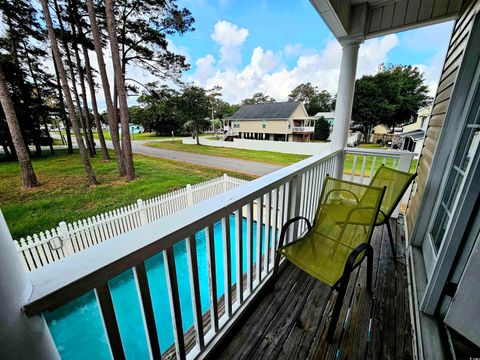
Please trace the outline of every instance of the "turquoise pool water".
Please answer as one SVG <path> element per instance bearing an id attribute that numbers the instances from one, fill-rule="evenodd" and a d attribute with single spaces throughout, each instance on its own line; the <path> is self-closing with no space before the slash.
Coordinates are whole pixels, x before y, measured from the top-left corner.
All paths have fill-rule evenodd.
<path id="1" fill-rule="evenodd" d="M 111 357 L 94 292 L 90 291 L 82 296 L 54 311 L 43 313 L 62 359 L 110 359 Z M 149 359 L 147 345 L 133 273 L 130 269 L 109 282 L 123 345 L 128 359 Z M 161 253 L 145 261 L 160 344 L 162 352 L 174 343 L 163 258 Z M 185 332 L 193 323 L 193 318 L 187 261 L 186 244 L 184 240 L 174 246 L 183 328 Z M 201 302 L 202 312 L 208 310 L 210 303 L 206 254 L 205 231 L 196 233 Z M 214 234 L 217 286 L 217 298 L 224 294 L 224 280 L 222 231 L 221 221 L 214 224 Z M 235 219 L 233 214 L 230 218 L 231 260 L 232 285 L 236 283 L 235 227 Z M 246 273 L 246 220 L 243 218 L 243 273 Z M 256 223 L 254 223 L 254 262 L 256 257 Z M 264 228 L 262 239 L 265 239 Z"/>

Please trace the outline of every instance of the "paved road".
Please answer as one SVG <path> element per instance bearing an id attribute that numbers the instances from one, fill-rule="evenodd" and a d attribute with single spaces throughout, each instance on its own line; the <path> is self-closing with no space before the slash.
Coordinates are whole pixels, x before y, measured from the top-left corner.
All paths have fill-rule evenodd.
<path id="1" fill-rule="evenodd" d="M 162 149 L 147 146 L 143 145 L 147 142 L 156 141 L 170 141 L 170 139 L 166 139 L 162 140 L 138 140 L 132 141 L 132 149 L 134 153 L 155 157 L 168 159 L 182 161 L 194 164 L 249 174 L 257 176 L 262 176 L 277 170 L 281 168 L 282 166 L 258 162 L 223 157 L 198 154 L 172 150 Z M 112 142 L 107 140 L 106 142 L 108 148 L 113 148 Z M 52 137 L 56 137 L 56 134 L 52 134 Z"/>
<path id="2" fill-rule="evenodd" d="M 132 141 L 132 149 L 134 153 L 150 156 L 175 160 L 187 162 L 199 165 L 204 165 L 210 167 L 218 168 L 232 171 L 245 173 L 258 176 L 262 176 L 281 168 L 283 166 L 269 164 L 258 162 L 215 156 L 205 155 L 172 150 L 163 149 L 146 146 L 144 145 L 146 141 L 139 140 L 141 141 Z M 111 143 L 106 145 L 110 147 Z"/>

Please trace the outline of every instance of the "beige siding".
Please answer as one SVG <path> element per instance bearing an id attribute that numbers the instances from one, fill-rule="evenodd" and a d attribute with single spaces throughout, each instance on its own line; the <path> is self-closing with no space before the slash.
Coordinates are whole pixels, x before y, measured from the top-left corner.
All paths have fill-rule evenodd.
<path id="1" fill-rule="evenodd" d="M 267 124 L 266 128 L 262 128 L 262 120 L 239 120 L 240 127 L 235 130 L 242 132 L 265 133 L 272 134 L 287 134 L 292 133 L 291 129 L 288 129 L 288 125 L 287 120 L 267 120 L 266 123 Z"/>
<path id="2" fill-rule="evenodd" d="M 469 36 L 474 17 L 475 5 L 478 0 L 472 0 L 463 9 L 459 18 L 456 22 L 454 27 L 437 92 L 432 110 L 432 114 L 421 154 L 417 171 L 417 178 L 409 202 L 406 219 L 408 231 L 411 234 L 419 210 L 428 176 L 431 165 L 434 158 L 435 151 L 447 112 L 450 99 L 455 83 L 460 65 L 462 61 L 464 52 Z"/>
<path id="3" fill-rule="evenodd" d="M 299 120 L 302 119 L 302 120 L 307 118 L 308 116 L 308 115 L 303 106 L 301 105 L 300 104 L 292 114 L 290 118 L 291 119 Z"/>

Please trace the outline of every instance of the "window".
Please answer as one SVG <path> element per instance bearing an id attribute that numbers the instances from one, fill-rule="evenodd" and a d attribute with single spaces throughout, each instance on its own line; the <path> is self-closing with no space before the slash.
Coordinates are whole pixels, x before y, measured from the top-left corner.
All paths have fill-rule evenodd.
<path id="1" fill-rule="evenodd" d="M 480 140 L 480 109 L 478 109 L 474 115 L 469 117 L 458 144 L 460 145 L 455 156 L 452 167 L 450 170 L 440 204 L 434 219 L 433 225 L 430 234 L 436 252 L 438 252 L 442 244 L 444 236 L 449 226 L 452 215 L 456 208 L 458 197 L 462 190 L 465 179 L 469 177 L 470 173 L 470 166 L 479 146 Z"/>
<path id="2" fill-rule="evenodd" d="M 267 121 L 266 120 L 262 120 L 262 128 L 265 129 L 267 128 Z"/>

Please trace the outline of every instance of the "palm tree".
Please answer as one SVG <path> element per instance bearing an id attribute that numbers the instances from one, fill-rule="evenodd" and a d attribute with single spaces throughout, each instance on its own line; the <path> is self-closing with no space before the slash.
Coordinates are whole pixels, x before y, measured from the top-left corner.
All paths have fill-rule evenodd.
<path id="1" fill-rule="evenodd" d="M 36 176 L 33 169 L 21 131 L 11 98 L 7 88 L 6 81 L 3 71 L 0 66 L 0 102 L 2 106 L 12 140 L 14 144 L 15 151 L 20 165 L 23 183 L 24 188 L 31 188 L 39 186 Z"/>
<path id="2" fill-rule="evenodd" d="M 72 125 L 82 161 L 86 172 L 89 185 L 93 185 L 98 184 L 84 143 L 82 137 L 76 116 L 73 101 L 70 92 L 66 74 L 57 41 L 48 5 L 48 0 L 41 0 L 42 8 L 54 58 L 55 63 L 57 67 L 64 96 L 68 111 L 69 118 Z"/>
<path id="3" fill-rule="evenodd" d="M 135 171 L 134 167 L 131 142 L 129 130 L 129 123 L 128 108 L 125 85 L 119 51 L 118 41 L 116 31 L 116 26 L 114 14 L 114 7 L 113 0 L 106 0 L 105 7 L 107 22 L 107 28 L 109 36 L 115 79 L 115 85 L 117 90 L 119 103 L 120 118 L 122 133 L 122 140 L 123 150 L 126 168 L 126 177 L 129 182 L 135 178 Z"/>
<path id="4" fill-rule="evenodd" d="M 94 9 L 93 0 L 87 0 L 87 6 L 95 49 L 97 60 L 99 70 L 107 108 L 108 120 L 111 138 L 119 170 L 121 176 L 125 176 L 125 163 L 119 139 L 118 130 L 118 124 L 113 105 L 108 77 L 106 71 L 105 62 L 103 56 L 103 50 L 101 42 L 100 32 L 98 26 Z"/>

